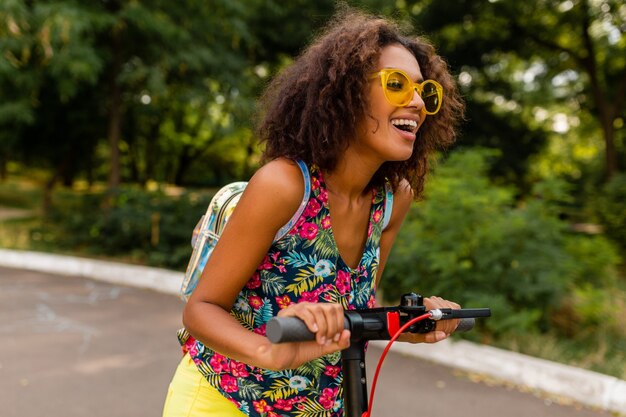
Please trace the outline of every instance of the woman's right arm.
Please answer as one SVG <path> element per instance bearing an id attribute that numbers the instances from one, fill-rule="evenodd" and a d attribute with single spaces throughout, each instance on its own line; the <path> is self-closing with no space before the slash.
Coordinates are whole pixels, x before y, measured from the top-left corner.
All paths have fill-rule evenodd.
<path id="1" fill-rule="evenodd" d="M 291 217 L 301 203 L 304 190 L 302 175 L 299 169 L 293 162 L 281 159 L 270 162 L 259 170 L 251 179 L 227 224 L 206 266 L 196 288 L 187 303 L 183 313 L 183 324 L 193 337 L 219 353 L 252 366 L 273 369 L 293 368 L 322 355 L 347 347 L 349 335 L 343 333 L 343 312 L 339 305 L 305 303 L 294 305 L 280 312 L 280 316 L 297 316 L 304 320 L 312 331 L 318 330 L 318 342 L 291 343 L 272 345 L 267 338 L 247 330 L 229 313 L 238 295 L 264 258 L 277 232 Z"/>

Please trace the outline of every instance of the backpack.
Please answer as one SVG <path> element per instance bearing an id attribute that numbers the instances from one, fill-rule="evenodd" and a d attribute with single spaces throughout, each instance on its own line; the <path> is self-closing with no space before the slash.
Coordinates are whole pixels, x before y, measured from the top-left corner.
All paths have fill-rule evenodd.
<path id="1" fill-rule="evenodd" d="M 207 262 L 225 226 L 236 206 L 248 183 L 243 181 L 227 184 L 218 191 L 211 200 L 204 215 L 200 219 L 193 231 L 191 241 L 191 245 L 193 249 L 182 283 L 180 291 L 181 298 L 185 301 L 190 297 L 196 286 Z M 305 185 L 302 202 L 290 220 L 279 230 L 274 239 L 274 243 L 289 232 L 306 207 L 311 190 L 310 176 L 307 165 L 299 159 L 297 163 L 303 175 Z"/>
<path id="2" fill-rule="evenodd" d="M 180 291 L 181 298 L 185 301 L 190 297 L 196 286 L 207 262 L 225 226 L 248 183 L 242 181 L 231 183 L 221 188 L 214 196 L 210 202 L 205 214 L 201 217 L 192 234 L 191 244 L 193 249 L 182 283 Z M 302 160 L 296 160 L 303 175 L 304 183 L 304 191 L 301 204 L 288 223 L 279 230 L 274 238 L 273 242 L 277 241 L 287 234 L 297 221 L 307 206 L 311 188 L 310 174 L 306 165 Z M 391 215 L 393 200 L 393 192 L 389 184 L 385 183 L 386 197 L 383 224 L 383 230 L 387 225 Z"/>

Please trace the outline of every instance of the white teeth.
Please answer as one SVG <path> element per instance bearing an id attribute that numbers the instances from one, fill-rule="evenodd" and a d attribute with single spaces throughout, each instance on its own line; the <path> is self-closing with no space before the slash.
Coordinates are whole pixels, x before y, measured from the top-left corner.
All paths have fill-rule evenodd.
<path id="1" fill-rule="evenodd" d="M 416 133 L 417 129 L 417 123 L 415 120 L 403 119 L 394 119 L 390 122 L 395 126 L 401 126 L 408 127 L 408 129 L 405 128 L 400 130 L 409 131 L 413 133 Z"/>
<path id="2" fill-rule="evenodd" d="M 405 119 L 395 119 L 391 121 L 392 124 L 397 126 L 398 125 L 407 125 L 412 127 L 413 128 L 417 127 L 417 122 L 413 120 Z"/>

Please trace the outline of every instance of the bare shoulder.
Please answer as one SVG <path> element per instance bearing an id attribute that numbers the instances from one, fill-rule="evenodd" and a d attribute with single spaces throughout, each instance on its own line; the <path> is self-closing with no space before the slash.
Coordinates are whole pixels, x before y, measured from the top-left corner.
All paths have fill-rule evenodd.
<path id="1" fill-rule="evenodd" d="M 407 210 L 414 199 L 414 194 L 408 181 L 402 180 L 399 184 L 397 188 L 394 193 L 394 199 L 400 207 L 405 208 L 405 212 Z"/>
<path id="2" fill-rule="evenodd" d="M 268 186 L 284 187 L 288 188 L 293 187 L 301 187 L 303 183 L 302 175 L 301 171 L 296 162 L 285 158 L 278 158 L 267 163 L 257 170 L 249 182 L 253 184 L 259 183 Z"/>
<path id="3" fill-rule="evenodd" d="M 297 209 L 303 199 L 304 187 L 304 179 L 301 171 L 296 162 L 283 158 L 270 161 L 259 169 L 251 178 L 242 198 L 242 202 L 246 200 L 258 209 L 262 210 L 266 213 L 272 213 L 272 217 L 279 223 L 286 223 Z"/>
<path id="4" fill-rule="evenodd" d="M 407 180 L 402 180 L 394 192 L 393 208 L 390 220 L 390 228 L 397 228 L 403 221 L 414 199 L 414 194 Z"/>
<path id="5" fill-rule="evenodd" d="M 266 192 L 279 194 L 281 200 L 285 200 L 295 199 L 299 203 L 302 199 L 302 194 L 304 190 L 304 183 L 302 173 L 296 162 L 283 158 L 270 161 L 259 169 L 250 180 L 249 185 L 252 189 L 262 189 Z"/>

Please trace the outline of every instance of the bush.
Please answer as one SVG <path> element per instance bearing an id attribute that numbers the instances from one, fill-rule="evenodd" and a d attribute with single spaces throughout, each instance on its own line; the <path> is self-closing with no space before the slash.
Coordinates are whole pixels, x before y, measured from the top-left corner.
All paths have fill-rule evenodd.
<path id="1" fill-rule="evenodd" d="M 186 193 L 179 197 L 170 197 L 161 192 L 147 192 L 136 188 L 128 187 L 119 189 L 109 194 L 88 194 L 77 196 L 72 193 L 59 194 L 55 197 L 54 206 L 47 226 L 38 233 L 55 236 L 52 243 L 61 248 L 89 253 L 123 258 L 152 265 L 183 270 L 191 253 L 190 239 L 192 231 L 200 217 L 205 211 L 211 196 L 207 194 Z"/>
<path id="2" fill-rule="evenodd" d="M 604 228 L 606 235 L 617 243 L 622 249 L 626 249 L 626 210 L 625 206 L 626 198 L 626 174 L 622 173 L 614 176 L 610 181 L 603 186 L 598 194 L 594 197 L 590 203 L 593 211 Z"/>
<path id="3" fill-rule="evenodd" d="M 614 266 L 617 258 L 609 243 L 597 236 L 591 241 L 572 236 L 567 224 L 559 219 L 559 201 L 567 196 L 558 182 L 552 181 L 537 188 L 541 198 L 535 196 L 521 203 L 516 203 L 513 190 L 491 184 L 486 176 L 490 152 L 473 150 L 453 153 L 449 159 L 436 168 L 428 184 L 425 200 L 412 208 L 399 235 L 385 271 L 382 286 L 386 299 L 397 299 L 402 292 L 417 291 L 426 296 L 434 294 L 459 302 L 465 307 L 491 307 L 494 317 L 480 322 L 487 334 L 498 337 L 508 333 L 522 333 L 548 330 L 552 323 L 550 317 L 561 305 L 575 286 L 595 272 L 593 281 L 598 283 L 612 280 L 615 276 Z M 603 254 L 597 254 L 598 241 Z"/>

